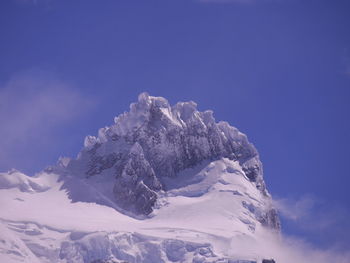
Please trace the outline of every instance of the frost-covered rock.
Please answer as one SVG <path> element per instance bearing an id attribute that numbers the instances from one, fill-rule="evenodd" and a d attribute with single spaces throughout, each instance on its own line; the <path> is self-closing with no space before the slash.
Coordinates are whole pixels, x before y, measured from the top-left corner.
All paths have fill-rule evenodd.
<path id="1" fill-rule="evenodd" d="M 152 212 L 152 208 L 157 199 L 157 195 L 155 191 L 159 191 L 162 187 L 161 184 L 157 178 L 153 169 L 145 157 L 141 146 L 136 142 L 132 147 L 127 157 L 127 161 L 118 178 L 118 182 L 114 186 L 113 193 L 117 196 L 116 201 L 123 209 L 135 211 L 140 214 L 148 214 Z"/>

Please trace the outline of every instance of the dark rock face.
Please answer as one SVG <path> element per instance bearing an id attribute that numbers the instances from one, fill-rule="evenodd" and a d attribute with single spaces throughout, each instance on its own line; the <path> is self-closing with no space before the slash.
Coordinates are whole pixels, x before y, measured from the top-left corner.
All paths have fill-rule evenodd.
<path id="1" fill-rule="evenodd" d="M 116 203 L 122 208 L 138 214 L 148 214 L 152 212 L 159 190 L 165 190 L 158 178 L 167 177 L 175 177 L 177 173 L 185 169 L 199 164 L 205 160 L 214 160 L 224 157 L 238 161 L 249 179 L 264 195 L 268 196 L 262 176 L 262 166 L 256 150 L 253 145 L 249 143 L 246 136 L 225 122 L 216 123 L 211 111 L 199 112 L 194 102 L 181 102 L 171 107 L 166 99 L 158 97 L 152 97 L 144 93 L 140 95 L 137 103 L 131 104 L 130 111 L 121 115 L 115 119 L 115 125 L 100 129 L 98 137 L 88 136 L 85 141 L 85 148 L 81 151 L 78 161 L 83 160 L 88 164 L 85 172 L 88 177 L 94 176 L 108 169 L 112 169 L 115 176 L 114 194 Z M 266 218 L 266 224 L 275 227 L 276 215 L 273 211 L 268 215 L 273 218 Z"/>
<path id="2" fill-rule="evenodd" d="M 268 210 L 265 216 L 262 221 L 261 220 L 262 225 L 267 226 L 273 226 L 273 228 L 278 229 L 282 228 L 281 227 L 280 221 L 278 215 L 277 210 L 273 208 L 269 209 L 271 210 Z"/>
<path id="3" fill-rule="evenodd" d="M 152 212 L 152 208 L 157 198 L 157 195 L 155 191 L 159 191 L 161 189 L 161 185 L 155 174 L 155 172 L 146 159 L 143 153 L 141 146 L 136 142 L 131 149 L 127 157 L 127 160 L 120 174 L 117 174 L 118 183 L 114 184 L 114 195 L 120 197 L 116 199 L 119 206 L 124 209 L 128 209 L 140 214 L 148 214 Z"/>
<path id="4" fill-rule="evenodd" d="M 243 208 L 244 207 L 250 212 L 256 215 L 257 220 L 264 226 L 269 227 L 271 227 L 275 229 L 280 229 L 280 223 L 278 215 L 276 209 L 272 208 L 269 209 L 264 212 L 262 212 L 259 208 L 255 207 L 252 203 L 248 203 L 245 201 L 243 201 L 242 204 Z"/>
<path id="5" fill-rule="evenodd" d="M 263 259 L 262 263 L 276 263 L 275 260 L 271 259 Z"/>

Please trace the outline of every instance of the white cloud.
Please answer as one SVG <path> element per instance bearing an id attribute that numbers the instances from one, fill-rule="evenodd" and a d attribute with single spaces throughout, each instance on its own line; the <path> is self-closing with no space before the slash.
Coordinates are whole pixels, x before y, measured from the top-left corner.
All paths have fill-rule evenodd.
<path id="1" fill-rule="evenodd" d="M 309 256 L 309 262 L 315 262 L 319 263 L 328 262 L 350 262 L 350 257 L 348 239 L 350 232 L 350 223 L 347 218 L 350 218 L 350 212 L 348 208 L 338 203 L 332 203 L 326 200 L 322 200 L 311 195 L 307 195 L 300 198 L 294 199 L 281 199 L 273 201 L 278 209 L 280 216 L 292 223 L 293 228 L 298 229 L 305 236 L 312 237 L 313 240 L 326 240 L 322 245 L 324 248 L 328 243 L 329 249 L 323 249 L 315 247 L 302 240 L 288 237 L 284 238 L 283 247 L 292 249 L 293 253 Z"/>
<path id="2" fill-rule="evenodd" d="M 274 200 L 274 203 L 278 210 L 281 215 L 288 219 L 295 221 L 302 220 L 309 216 L 316 202 L 314 198 L 310 196 L 304 196 L 304 197 L 297 199 L 282 199 Z"/>
<path id="3" fill-rule="evenodd" d="M 288 220 L 294 221 L 300 229 L 306 229 L 309 231 L 332 231 L 334 232 L 339 230 L 340 225 L 344 226 L 338 222 L 344 223 L 350 227 L 350 223 L 343 222 L 345 218 L 349 218 L 350 214 L 349 210 L 339 204 L 333 204 L 310 195 L 306 195 L 302 197 L 297 199 L 278 199 L 273 201 L 278 210 L 281 216 Z"/>
<path id="4" fill-rule="evenodd" d="M 322 249 L 316 248 L 308 243 L 300 239 L 285 236 L 278 239 L 272 239 L 264 244 L 265 251 L 268 251 L 275 256 L 276 262 L 291 263 L 308 263 L 312 262 L 323 263 L 335 262 L 340 263 L 348 263 L 350 259 L 350 253 L 347 251 L 338 250 L 333 248 L 331 249 Z"/>
<path id="5" fill-rule="evenodd" d="M 331 262 L 342 263 L 346 263 L 350 262 L 350 253 L 345 250 L 341 250 L 333 248 L 331 249 L 320 249 L 313 246 L 301 239 L 296 238 L 269 232 L 270 231 L 262 231 L 255 234 L 259 242 L 254 242 L 254 239 L 236 237 L 231 240 L 229 252 L 230 256 L 241 258 L 252 259 L 256 258 L 252 255 L 263 255 L 265 259 L 269 259 L 273 258 L 277 263 L 308 263 L 312 262 L 319 263 L 327 263 Z"/>
<path id="6" fill-rule="evenodd" d="M 0 121 L 1 125 L 0 134 L 0 167 L 8 167 L 9 164 L 13 165 L 17 155 L 21 154 L 30 147 L 44 150 L 53 146 L 48 143 L 54 139 L 55 133 L 55 129 L 63 126 L 83 115 L 94 105 L 94 102 L 79 90 L 46 72 L 38 71 L 29 71 L 14 76 L 4 84 L 0 86 Z M 32 148 L 26 153 L 30 161 Z"/>

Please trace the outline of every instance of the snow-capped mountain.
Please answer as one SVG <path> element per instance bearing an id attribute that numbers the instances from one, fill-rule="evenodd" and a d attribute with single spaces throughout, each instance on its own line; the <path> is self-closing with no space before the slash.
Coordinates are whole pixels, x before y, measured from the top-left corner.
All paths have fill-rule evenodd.
<path id="1" fill-rule="evenodd" d="M 100 129 L 97 136 L 86 136 L 83 148 L 76 159 L 61 158 L 57 165 L 49 167 L 32 178 L 15 170 L 0 174 L 0 262 L 95 262 L 242 262 L 273 262 L 273 252 L 262 249 L 267 239 L 278 239 L 280 223 L 263 179 L 262 165 L 257 152 L 246 136 L 225 122 L 215 122 L 212 111 L 198 112 L 195 102 L 181 102 L 171 107 L 166 99 L 141 93 L 136 103 L 131 104 L 130 111 L 116 117 L 113 125 Z"/>

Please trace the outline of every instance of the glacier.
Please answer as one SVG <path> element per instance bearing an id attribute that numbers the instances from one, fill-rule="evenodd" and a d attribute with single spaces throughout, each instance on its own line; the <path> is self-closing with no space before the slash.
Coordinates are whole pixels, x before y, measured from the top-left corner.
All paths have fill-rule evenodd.
<path id="1" fill-rule="evenodd" d="M 16 170 L 0 173 L 0 262 L 64 262 L 68 263 L 147 262 L 215 262 L 248 263 L 274 262 L 273 258 L 278 259 L 271 250 L 263 249 L 267 239 L 277 243 L 280 238 L 280 223 L 278 215 L 264 181 L 262 165 L 257 151 L 244 134 L 225 122 L 216 122 L 211 111 L 199 112 L 195 102 L 179 102 L 173 106 L 164 98 L 141 93 L 137 102 L 130 105 L 130 111 L 115 117 L 113 125 L 99 129 L 97 136 L 87 136 L 77 158 L 60 158 L 56 165 L 50 166 L 34 176 L 28 176 Z"/>

